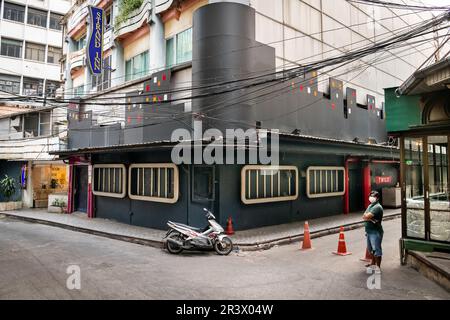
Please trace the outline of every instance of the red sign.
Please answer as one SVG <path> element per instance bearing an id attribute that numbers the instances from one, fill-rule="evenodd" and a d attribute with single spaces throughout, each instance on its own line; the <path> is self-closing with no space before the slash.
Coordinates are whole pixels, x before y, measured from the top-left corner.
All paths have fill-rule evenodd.
<path id="1" fill-rule="evenodd" d="M 390 176 L 376 176 L 375 179 L 375 183 L 378 184 L 388 184 L 392 182 L 392 177 Z"/>

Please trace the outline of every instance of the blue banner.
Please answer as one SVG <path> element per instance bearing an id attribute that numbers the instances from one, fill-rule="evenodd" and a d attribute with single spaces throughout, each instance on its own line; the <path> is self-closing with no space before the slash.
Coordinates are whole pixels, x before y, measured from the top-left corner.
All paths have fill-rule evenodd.
<path id="1" fill-rule="evenodd" d="M 90 6 L 89 5 L 90 24 L 90 32 L 87 44 L 87 62 L 90 68 L 92 74 L 97 74 L 101 73 L 102 69 L 103 53 L 103 32 L 104 28 L 103 23 L 103 9 Z"/>

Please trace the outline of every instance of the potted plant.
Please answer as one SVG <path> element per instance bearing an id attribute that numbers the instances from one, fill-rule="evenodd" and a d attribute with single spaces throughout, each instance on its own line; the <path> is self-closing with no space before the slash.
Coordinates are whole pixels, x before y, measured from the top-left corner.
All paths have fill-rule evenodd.
<path id="1" fill-rule="evenodd" d="M 0 208 L 2 210 L 12 210 L 20 208 L 21 201 L 10 201 L 12 196 L 14 195 L 17 189 L 17 183 L 15 179 L 5 174 L 5 175 L 0 181 L 0 191 L 2 195 L 6 198 L 6 202 L 1 203 Z"/>

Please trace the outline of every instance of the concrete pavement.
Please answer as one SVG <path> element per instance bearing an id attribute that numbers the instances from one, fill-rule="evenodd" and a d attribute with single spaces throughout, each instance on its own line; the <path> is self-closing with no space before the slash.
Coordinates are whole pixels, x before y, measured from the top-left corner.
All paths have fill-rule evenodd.
<path id="1" fill-rule="evenodd" d="M 84 213 L 63 214 L 49 213 L 44 209 L 22 209 L 24 210 L 10 211 L 0 213 L 12 217 L 32 222 L 35 222 L 110 238 L 162 248 L 162 239 L 165 235 L 166 231 L 159 230 L 135 226 L 101 218 L 89 219 Z M 258 228 L 236 232 L 232 237 L 235 247 L 239 247 L 240 250 L 252 250 L 267 249 L 276 245 L 287 244 L 299 241 L 303 239 L 303 231 L 304 221 L 299 221 L 292 223 Z M 351 213 L 313 219 L 309 220 L 311 237 L 314 238 L 330 234 L 338 233 L 340 226 L 344 226 L 345 230 L 350 230 L 362 227 L 361 213 Z M 400 217 L 400 209 L 385 209 L 384 220 L 393 219 Z"/>
<path id="2" fill-rule="evenodd" d="M 332 299 L 450 299 L 449 293 L 411 268 L 399 264 L 398 240 L 400 236 L 400 219 L 384 222 L 385 229 L 383 271 L 381 278 L 381 289 L 369 290 L 366 285 L 368 276 L 359 258 L 364 254 L 365 242 L 363 229 L 356 229 L 345 233 L 348 248 L 354 254 L 342 257 L 331 254 L 337 247 L 338 235 L 330 235 L 312 240 L 313 250 L 300 252 L 298 243 L 277 247 L 271 250 L 238 252 L 225 257 L 206 252 L 188 252 L 175 256 L 159 249 L 62 229 L 3 217 L 0 222 L 0 299 L 22 298 L 27 299 Z M 79 265 L 81 272 L 81 290 L 68 290 L 66 286 L 67 268 L 71 265 Z"/>

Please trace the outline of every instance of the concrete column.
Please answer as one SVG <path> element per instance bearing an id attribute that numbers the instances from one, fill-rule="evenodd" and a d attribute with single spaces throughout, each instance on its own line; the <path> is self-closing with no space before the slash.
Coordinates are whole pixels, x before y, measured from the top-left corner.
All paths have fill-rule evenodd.
<path id="1" fill-rule="evenodd" d="M 154 73 L 156 69 L 161 69 L 165 68 L 166 63 L 165 58 L 166 46 L 164 34 L 164 25 L 161 20 L 161 19 L 158 15 L 154 15 L 153 20 L 150 26 L 150 55 L 149 53 L 150 61 L 149 68 L 151 69 L 150 73 Z"/>
<path id="2" fill-rule="evenodd" d="M 33 206 L 33 174 L 32 176 L 33 170 L 32 161 L 28 161 L 27 164 L 27 182 L 26 189 L 22 189 L 22 204 L 24 208 L 32 208 Z"/>
<path id="3" fill-rule="evenodd" d="M 125 70 L 124 51 L 122 46 L 119 42 L 115 41 L 114 48 L 112 54 L 111 63 L 111 67 L 113 71 L 111 74 L 111 86 L 113 87 L 121 84 L 125 82 Z"/>

